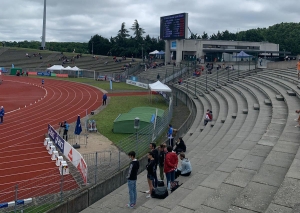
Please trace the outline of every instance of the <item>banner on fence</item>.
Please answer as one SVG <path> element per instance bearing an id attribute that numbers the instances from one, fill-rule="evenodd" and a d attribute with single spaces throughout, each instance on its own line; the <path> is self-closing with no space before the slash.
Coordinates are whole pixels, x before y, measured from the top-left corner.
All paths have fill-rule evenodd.
<path id="1" fill-rule="evenodd" d="M 48 134 L 51 140 L 52 140 L 62 153 L 64 153 L 64 149 L 65 143 L 64 139 L 62 138 L 50 124 L 48 124 Z"/>
<path id="2" fill-rule="evenodd" d="M 51 72 L 37 72 L 37 75 L 40 76 L 51 76 Z"/>
<path id="3" fill-rule="evenodd" d="M 143 83 L 135 81 L 130 80 L 126 80 L 126 84 L 128 84 L 136 86 L 143 88 L 148 89 L 148 84 Z"/>
<path id="4" fill-rule="evenodd" d="M 80 153 L 75 149 L 67 142 L 65 143 L 64 152 L 64 156 L 68 158 L 69 161 L 77 168 L 81 175 L 83 179 L 84 183 L 87 183 L 87 166 L 85 161 Z"/>
<path id="5" fill-rule="evenodd" d="M 87 165 L 81 154 L 75 149 L 59 135 L 55 129 L 49 124 L 48 125 L 48 134 L 50 138 L 60 150 L 69 161 L 77 168 L 81 175 L 83 179 L 84 183 L 87 183 Z"/>

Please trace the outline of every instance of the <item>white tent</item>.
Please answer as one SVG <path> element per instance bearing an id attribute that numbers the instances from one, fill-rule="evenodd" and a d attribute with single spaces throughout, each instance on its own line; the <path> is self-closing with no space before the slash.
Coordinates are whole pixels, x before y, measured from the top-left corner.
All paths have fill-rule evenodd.
<path id="1" fill-rule="evenodd" d="M 80 69 L 76 66 L 75 66 L 72 68 L 70 69 L 75 71 L 82 70 Z"/>
<path id="2" fill-rule="evenodd" d="M 149 91 L 151 95 L 151 103 L 152 101 L 152 91 L 161 92 L 172 92 L 172 90 L 166 85 L 162 83 L 158 80 L 157 82 L 150 84 L 149 85 L 149 89 L 150 89 Z"/>
<path id="3" fill-rule="evenodd" d="M 151 84 L 149 84 L 150 91 L 165 92 L 172 92 L 172 91 L 168 86 L 164 84 L 159 81 L 156 82 Z"/>
<path id="4" fill-rule="evenodd" d="M 71 70 L 73 69 L 69 66 L 66 66 L 68 67 L 61 69 L 64 70 Z"/>
<path id="5" fill-rule="evenodd" d="M 54 65 L 48 68 L 47 69 L 47 70 L 51 70 L 55 71 L 59 70 L 63 70 L 65 68 L 61 65 Z"/>
<path id="6" fill-rule="evenodd" d="M 154 55 L 159 53 L 159 51 L 157 50 L 154 51 L 149 53 L 150 55 Z"/>

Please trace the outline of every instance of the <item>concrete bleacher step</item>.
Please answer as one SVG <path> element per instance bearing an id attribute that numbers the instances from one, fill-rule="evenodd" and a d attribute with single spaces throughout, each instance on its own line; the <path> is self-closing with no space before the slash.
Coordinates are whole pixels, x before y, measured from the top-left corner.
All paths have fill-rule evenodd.
<path id="1" fill-rule="evenodd" d="M 221 123 L 225 123 L 226 118 L 221 118 Z"/>
<path id="2" fill-rule="evenodd" d="M 276 95 L 276 100 L 280 101 L 284 101 L 284 97 L 281 95 Z"/>
<path id="3" fill-rule="evenodd" d="M 287 94 L 290 96 L 296 96 L 296 93 L 295 92 L 291 90 L 287 90 Z"/>
<path id="4" fill-rule="evenodd" d="M 225 86 L 228 85 L 224 82 L 221 83 L 222 86 Z"/>
<path id="5" fill-rule="evenodd" d="M 259 104 L 255 103 L 253 106 L 254 110 L 259 110 L 260 109 Z"/>
<path id="6" fill-rule="evenodd" d="M 248 109 L 243 109 L 243 114 L 248 114 Z"/>
<path id="7" fill-rule="evenodd" d="M 272 106 L 272 103 L 270 99 L 265 99 L 264 102 L 266 105 L 271 106 Z"/>
<path id="8" fill-rule="evenodd" d="M 216 122 L 211 122 L 210 125 L 212 127 L 214 127 L 215 123 Z"/>
<path id="9" fill-rule="evenodd" d="M 299 85 L 298 83 L 297 88 L 300 89 L 300 84 Z"/>

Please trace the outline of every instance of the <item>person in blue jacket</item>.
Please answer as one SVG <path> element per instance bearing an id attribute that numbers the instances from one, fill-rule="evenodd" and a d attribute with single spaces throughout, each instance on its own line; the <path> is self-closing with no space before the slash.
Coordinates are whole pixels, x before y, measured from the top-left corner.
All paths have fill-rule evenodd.
<path id="1" fill-rule="evenodd" d="M 63 139 L 66 139 L 64 140 L 68 141 L 68 137 L 69 123 L 68 125 L 67 121 L 64 121 L 64 125 L 63 128 L 64 126 Z"/>
<path id="2" fill-rule="evenodd" d="M 3 118 L 5 114 L 5 111 L 3 106 L 1 106 L 0 109 L 0 124 L 4 123 L 3 122 Z"/>
<path id="3" fill-rule="evenodd" d="M 107 95 L 105 92 L 102 99 L 103 99 L 103 105 L 106 105 Z"/>

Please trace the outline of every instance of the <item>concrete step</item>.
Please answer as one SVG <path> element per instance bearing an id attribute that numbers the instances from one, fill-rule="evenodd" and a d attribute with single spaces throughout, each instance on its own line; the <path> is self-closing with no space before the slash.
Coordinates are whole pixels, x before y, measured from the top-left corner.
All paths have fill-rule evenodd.
<path id="1" fill-rule="evenodd" d="M 276 100 L 280 101 L 284 101 L 284 97 L 281 95 L 276 95 Z"/>
<path id="2" fill-rule="evenodd" d="M 272 106 L 272 103 L 270 99 L 265 99 L 264 102 L 266 105 L 271 106 Z"/>
<path id="3" fill-rule="evenodd" d="M 213 127 L 215 124 L 215 122 L 211 122 L 210 126 Z"/>
<path id="4" fill-rule="evenodd" d="M 296 93 L 295 92 L 291 90 L 287 90 L 287 94 L 290 96 L 296 96 Z"/>
<path id="5" fill-rule="evenodd" d="M 297 85 L 298 89 L 300 89 L 300 84 Z"/>
<path id="6" fill-rule="evenodd" d="M 255 103 L 253 106 L 254 110 L 259 110 L 260 109 L 259 104 Z"/>
<path id="7" fill-rule="evenodd" d="M 232 115 L 232 119 L 233 117 L 234 119 L 237 117 L 237 113 L 233 113 Z"/>
<path id="8" fill-rule="evenodd" d="M 221 123 L 224 123 L 226 119 L 227 118 L 222 118 L 221 121 Z"/>
<path id="9" fill-rule="evenodd" d="M 222 86 L 225 86 L 228 85 L 224 82 L 221 83 Z"/>

